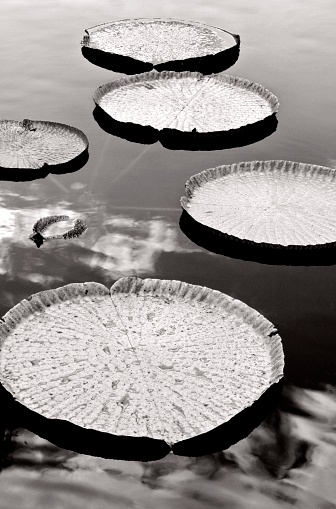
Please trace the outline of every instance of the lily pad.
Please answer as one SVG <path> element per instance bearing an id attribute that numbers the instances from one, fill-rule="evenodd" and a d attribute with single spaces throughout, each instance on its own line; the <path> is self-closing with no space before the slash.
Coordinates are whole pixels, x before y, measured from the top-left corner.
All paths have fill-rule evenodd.
<path id="1" fill-rule="evenodd" d="M 321 166 L 280 160 L 246 162 L 212 168 L 191 177 L 186 184 L 186 196 L 181 198 L 181 205 L 187 218 L 183 218 L 183 228 L 188 237 L 190 231 L 195 242 L 214 251 L 229 255 L 237 249 L 238 257 L 252 256 L 259 262 L 258 255 L 270 253 L 270 263 L 307 264 L 319 263 L 323 264 L 336 263 L 336 173 L 334 169 Z"/>
<path id="2" fill-rule="evenodd" d="M 152 70 L 199 71 L 205 74 L 220 72 L 233 65 L 239 57 L 240 37 L 236 35 L 219 28 L 196 22 L 188 22 L 169 19 L 149 18 L 141 19 L 127 19 L 102 24 L 86 29 L 82 42 L 82 54 L 94 64 L 119 72 L 134 74 Z"/>
<path id="3" fill-rule="evenodd" d="M 225 430 L 237 431 L 237 417 L 243 414 L 246 426 L 257 423 L 250 412 L 255 403 L 259 407 L 282 378 L 284 362 L 281 340 L 272 324 L 257 312 L 243 303 L 217 291 L 176 281 L 132 278 L 122 278 L 113 285 L 110 291 L 99 283 L 70 284 L 58 289 L 38 293 L 18 304 L 4 316 L 0 325 L 0 380 L 10 401 L 11 411 L 20 414 L 24 426 L 63 447 L 100 456 L 147 460 L 162 457 L 172 449 L 176 454 L 195 455 L 219 450 L 229 443 Z"/>
<path id="4" fill-rule="evenodd" d="M 108 128 L 108 120 L 110 119 L 111 129 L 117 134 L 119 129 L 123 138 L 123 132 L 134 133 L 135 139 L 137 135 L 152 143 L 159 140 L 165 145 L 179 141 L 188 148 L 201 146 L 219 140 L 227 139 L 232 146 L 245 144 L 245 137 L 258 137 L 258 131 L 264 127 L 264 123 L 274 119 L 279 107 L 278 99 L 269 91 L 262 86 L 242 78 L 226 75 L 217 75 L 205 76 L 199 73 L 184 72 L 180 73 L 168 72 L 158 73 L 154 71 L 127 78 L 123 78 L 99 87 L 94 94 L 93 99 Z"/>
<path id="5" fill-rule="evenodd" d="M 39 121 L 24 119 L 23 121 L 5 120 L 0 120 L 0 179 L 3 175 L 10 174 L 14 176 L 18 174 L 38 175 L 42 172 L 46 174 L 53 172 L 71 171 L 72 166 L 86 164 L 88 149 L 88 140 L 82 131 L 68 125 L 46 121 Z"/>
<path id="6" fill-rule="evenodd" d="M 55 215 L 51 216 L 48 216 L 40 219 L 34 224 L 33 229 L 33 234 L 28 237 L 36 244 L 38 248 L 44 243 L 42 242 L 52 239 L 70 239 L 78 237 L 82 235 L 87 229 L 87 225 L 80 219 L 75 220 L 72 228 L 61 234 L 54 235 L 48 236 L 42 235 L 51 225 L 61 221 L 65 221 L 69 219 L 69 216 L 63 215 Z"/>

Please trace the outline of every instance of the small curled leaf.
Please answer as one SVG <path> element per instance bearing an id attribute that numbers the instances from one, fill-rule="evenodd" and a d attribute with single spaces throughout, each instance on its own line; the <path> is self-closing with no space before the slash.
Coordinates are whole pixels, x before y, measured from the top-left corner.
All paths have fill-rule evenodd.
<path id="1" fill-rule="evenodd" d="M 43 243 L 45 241 L 52 239 L 70 239 L 78 237 L 84 233 L 87 229 L 87 225 L 80 219 L 75 220 L 73 228 L 72 228 L 61 234 L 46 236 L 42 235 L 43 232 L 48 229 L 51 225 L 61 221 L 69 220 L 69 216 L 63 215 L 54 215 L 52 216 L 48 216 L 44 218 L 39 219 L 33 226 L 33 234 L 29 236 L 29 239 L 33 241 L 37 245 L 38 249 Z"/>
<path id="2" fill-rule="evenodd" d="M 37 233 L 41 233 L 44 231 L 53 224 L 64 220 L 68 220 L 70 216 L 62 215 L 54 215 L 52 216 L 48 216 L 44 218 L 39 219 L 34 225 L 33 227 L 33 231 Z"/>

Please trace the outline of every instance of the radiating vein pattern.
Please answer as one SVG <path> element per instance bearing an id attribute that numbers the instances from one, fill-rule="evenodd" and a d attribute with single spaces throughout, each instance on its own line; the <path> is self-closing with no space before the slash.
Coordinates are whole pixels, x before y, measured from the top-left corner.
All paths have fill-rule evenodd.
<path id="1" fill-rule="evenodd" d="M 166 20 L 134 19 L 136 20 L 124 20 L 100 25 L 87 30 L 89 37 L 88 42 L 84 37 L 83 44 L 95 49 L 107 52 L 130 57 L 146 62 L 158 63 L 216 54 L 236 44 L 235 38 L 227 32 L 200 24 L 196 24 L 178 21 Z"/>
<path id="2" fill-rule="evenodd" d="M 85 151 L 88 147 L 88 141 L 85 135 L 77 129 L 66 125 L 52 122 L 42 121 L 33 121 L 26 119 L 21 122 L 9 120 L 0 120 L 0 166 L 4 168 L 31 169 L 38 169 L 42 167 L 46 164 L 51 165 L 57 165 L 69 162 Z"/>
<path id="3" fill-rule="evenodd" d="M 144 436 L 166 440 L 170 444 L 208 431 L 225 422 L 258 399 L 269 386 L 281 379 L 283 366 L 281 341 L 270 322 L 246 305 L 219 292 L 175 281 L 143 280 L 136 278 L 122 278 L 112 287 L 110 295 L 104 286 L 93 283 L 70 285 L 54 291 L 37 293 L 30 301 L 23 301 L 6 315 L 0 329 L 0 381 L 21 403 L 46 417 L 68 420 L 80 426 L 119 435 Z"/>
<path id="4" fill-rule="evenodd" d="M 261 243 L 279 244 L 284 246 L 293 245 L 304 246 L 336 242 L 336 173 L 334 169 L 313 165 L 283 161 L 255 161 L 210 169 L 192 177 L 186 184 L 187 199 L 182 201 L 182 205 L 189 214 L 200 223 L 216 230 L 239 238 Z"/>
<path id="5" fill-rule="evenodd" d="M 159 130 L 166 128 L 175 129 L 185 132 L 195 131 L 202 133 L 221 131 L 226 131 L 255 123 L 269 117 L 278 110 L 278 103 L 277 98 L 262 86 L 243 79 L 227 75 L 218 75 L 204 76 L 200 73 L 182 72 L 184 73 L 167 72 L 157 73 L 156 71 L 122 79 L 102 86 L 94 93 L 94 101 L 112 118 L 121 122 L 129 122 L 144 126 L 149 125 Z"/>

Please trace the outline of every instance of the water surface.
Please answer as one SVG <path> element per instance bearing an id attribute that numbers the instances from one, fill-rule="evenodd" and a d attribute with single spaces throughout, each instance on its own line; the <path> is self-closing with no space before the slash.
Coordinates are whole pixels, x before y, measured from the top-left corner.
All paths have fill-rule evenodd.
<path id="1" fill-rule="evenodd" d="M 109 286 L 119 277 L 127 275 L 176 279 L 217 289 L 242 300 L 259 311 L 275 324 L 282 337 L 286 359 L 284 395 L 279 405 L 267 421 L 248 437 L 223 453 L 196 459 L 169 456 L 162 461 L 148 464 L 91 458 L 58 449 L 24 430 L 7 434 L 3 449 L 3 470 L 0 476 L 0 507 L 140 507 L 272 507 L 332 508 L 335 500 L 332 477 L 335 472 L 335 435 L 333 429 L 335 418 L 336 357 L 334 353 L 336 267 L 290 267 L 265 265 L 212 254 L 192 243 L 179 229 L 180 198 L 184 193 L 184 183 L 194 173 L 222 164 L 260 159 L 283 159 L 336 167 L 334 120 L 336 116 L 334 48 L 336 43 L 334 4 L 331 0 L 285 1 L 246 0 L 208 1 L 130 2 L 78 0 L 2 0 L 0 7 L 1 30 L 0 35 L 1 118 L 48 120 L 70 124 L 84 131 L 90 141 L 89 162 L 80 171 L 27 182 L 0 181 L 0 315 L 32 293 L 74 282 L 97 281 Z M 82 57 L 79 44 L 85 27 L 116 19 L 151 16 L 193 20 L 218 26 L 241 36 L 240 59 L 227 72 L 262 84 L 279 97 L 278 130 L 264 140 L 248 146 L 225 150 L 192 152 L 167 150 L 159 144 L 141 145 L 114 137 L 101 130 L 93 118 L 92 94 L 98 86 L 120 76 L 91 64 Z M 82 237 L 69 241 L 57 240 L 46 243 L 38 250 L 28 237 L 39 217 L 68 214 L 70 221 L 81 218 L 90 227 Z M 53 231 L 64 231 L 64 224 L 60 223 Z"/>

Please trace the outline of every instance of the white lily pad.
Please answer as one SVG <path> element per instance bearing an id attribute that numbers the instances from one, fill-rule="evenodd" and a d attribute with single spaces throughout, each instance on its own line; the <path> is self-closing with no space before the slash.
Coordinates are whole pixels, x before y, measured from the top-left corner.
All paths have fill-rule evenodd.
<path id="1" fill-rule="evenodd" d="M 181 198 L 182 208 L 197 222 L 215 232 L 253 243 L 287 248 L 322 247 L 336 243 L 336 171 L 331 168 L 315 165 L 278 160 L 245 162 L 208 169 L 191 177 L 186 184 L 186 196 Z"/>
<path id="2" fill-rule="evenodd" d="M 46 121 L 39 121 L 24 119 L 23 121 L 5 120 L 0 120 L 0 167 L 8 169 L 18 169 L 37 170 L 47 166 L 55 167 L 69 163 L 88 150 L 88 140 L 82 131 L 73 127 L 63 124 Z"/>
<path id="3" fill-rule="evenodd" d="M 279 104 L 277 98 L 270 92 L 260 85 L 241 78 L 225 75 L 218 75 L 204 76 L 199 73 L 181 72 L 183 73 L 167 72 L 158 73 L 154 71 L 132 77 L 120 79 L 102 86 L 97 89 L 93 97 L 94 101 L 105 113 L 118 122 L 135 124 L 144 127 L 150 126 L 159 132 L 166 129 L 175 130 L 184 133 L 198 133 L 205 134 L 237 130 L 245 126 L 252 126 L 274 115 L 278 110 Z"/>
<path id="4" fill-rule="evenodd" d="M 176 281 L 132 278 L 122 278 L 113 285 L 110 293 L 105 286 L 97 283 L 71 284 L 55 290 L 41 292 L 20 303 L 6 314 L 0 326 L 0 381 L 7 391 L 20 403 L 34 412 L 48 419 L 61 419 L 85 430 L 94 430 L 115 436 L 163 440 L 169 446 L 210 431 L 226 422 L 251 405 L 282 378 L 284 362 L 281 341 L 273 325 L 256 311 L 241 302 L 217 291 Z"/>
<path id="5" fill-rule="evenodd" d="M 126 19 L 102 24 L 86 29 L 82 42 L 82 49 L 95 51 L 98 55 L 126 57 L 129 68 L 129 73 L 126 64 L 125 69 L 126 74 L 132 74 L 132 63 L 137 62 L 145 65 L 144 70 L 156 69 L 161 71 L 165 69 L 174 70 L 200 70 L 197 66 L 201 66 L 206 63 L 211 66 L 220 65 L 222 70 L 226 69 L 237 60 L 239 52 L 239 36 L 230 33 L 220 28 L 209 26 L 201 23 L 167 19 L 149 18 L 141 19 Z M 219 69 L 210 70 L 210 72 L 219 72 Z M 220 61 L 214 59 L 219 56 Z"/>

